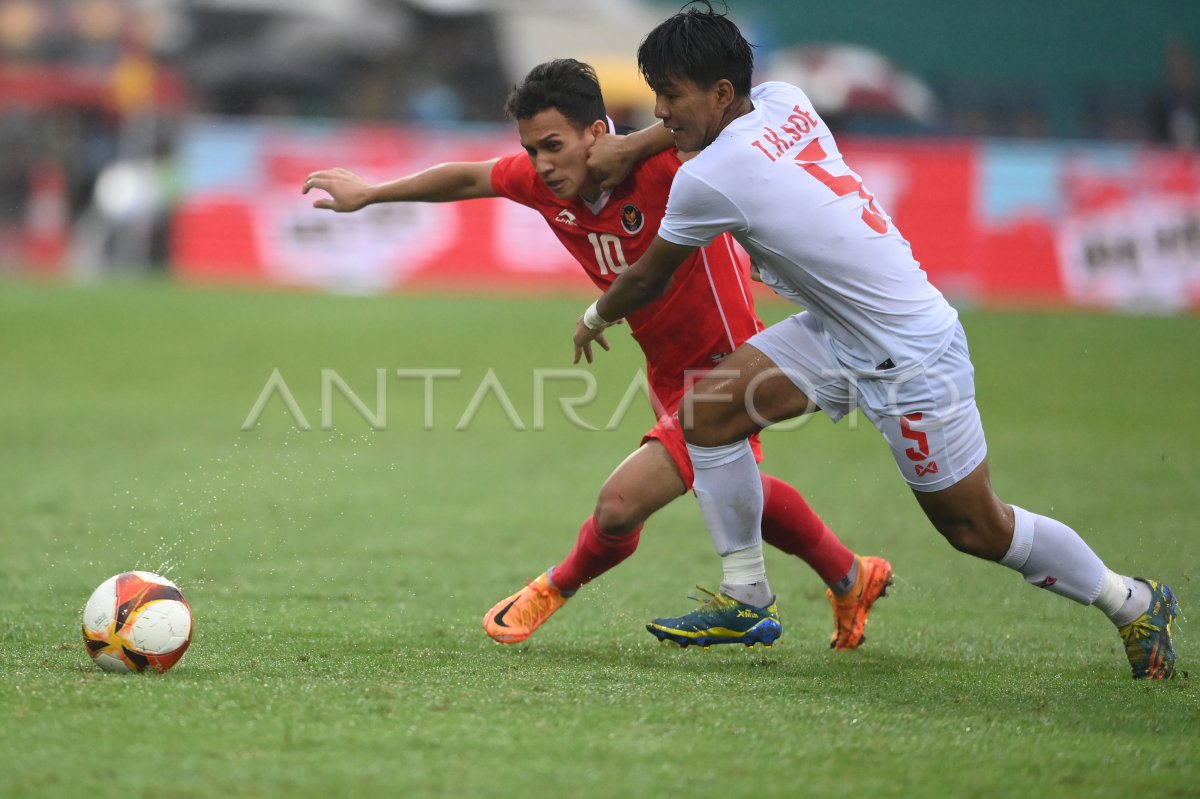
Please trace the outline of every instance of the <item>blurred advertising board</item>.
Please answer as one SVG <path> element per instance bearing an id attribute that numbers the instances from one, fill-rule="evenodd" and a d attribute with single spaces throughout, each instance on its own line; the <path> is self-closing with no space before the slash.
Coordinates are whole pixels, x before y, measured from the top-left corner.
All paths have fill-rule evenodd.
<path id="1" fill-rule="evenodd" d="M 353 214 L 336 214 L 311 207 L 318 194 L 301 195 L 305 176 L 318 169 L 341 165 L 373 181 L 389 180 L 447 161 L 486 160 L 520 150 L 515 136 L 490 129 L 480 133 L 383 129 L 360 127 L 299 128 L 206 121 L 186 135 L 181 153 L 185 196 L 172 221 L 172 261 L 175 272 L 188 280 L 254 282 L 355 292 L 386 291 L 419 286 L 533 290 L 583 288 L 588 284 L 536 212 L 504 200 L 489 199 L 450 203 L 408 203 L 371 206 Z"/>
<path id="2" fill-rule="evenodd" d="M 519 151 L 515 135 L 507 128 L 467 132 L 336 125 L 299 127 L 282 124 L 197 120 L 187 131 L 181 153 L 185 196 L 172 219 L 172 268 L 186 280 L 251 282 L 355 292 L 431 288 L 591 291 L 591 287 L 536 213 L 503 200 L 374 206 L 352 215 L 312 209 L 313 197 L 299 194 L 305 176 L 316 169 L 342 165 L 375 182 L 390 179 L 445 161 L 486 159 Z M 1132 145 L 915 139 L 894 140 L 848 139 L 842 143 L 846 158 L 901 229 L 933 282 L 953 299 L 989 305 L 1071 305 L 1158 310 L 1193 310 L 1200 306 L 1200 157 Z"/>

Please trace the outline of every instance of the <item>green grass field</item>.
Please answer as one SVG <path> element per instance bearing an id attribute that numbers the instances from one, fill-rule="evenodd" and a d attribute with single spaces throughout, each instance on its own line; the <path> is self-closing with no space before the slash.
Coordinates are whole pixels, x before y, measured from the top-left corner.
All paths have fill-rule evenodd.
<path id="1" fill-rule="evenodd" d="M 1157 686 L 1131 682 L 1117 636 L 1102 614 L 1026 586 L 1016 573 L 954 553 L 924 521 L 870 424 L 813 419 L 794 431 L 766 434 L 767 469 L 796 483 L 852 548 L 889 557 L 897 570 L 896 590 L 878 607 L 862 650 L 835 654 L 824 647 L 831 625 L 821 583 L 801 562 L 768 553 L 786 632 L 773 650 L 680 650 L 658 645 L 641 627 L 650 615 L 685 611 L 693 582 L 715 585 L 721 576 L 693 500 L 684 498 L 651 521 L 639 554 L 586 589 L 524 646 L 495 646 L 478 626 L 485 609 L 565 554 L 602 481 L 651 422 L 639 403 L 612 432 L 585 431 L 567 421 L 555 398 L 581 394 L 581 380 L 548 380 L 545 418 L 536 424 L 535 369 L 570 369 L 570 334 L 581 298 L 344 297 L 184 290 L 162 283 L 70 288 L 0 282 L 0 796 L 25 796 L 782 797 L 1200 796 L 1200 700 L 1187 675 Z M 1195 491 L 1200 468 L 1200 318 L 966 313 L 997 489 L 1006 499 L 1069 521 L 1116 570 L 1170 581 L 1187 613 L 1200 594 Z M 195 610 L 195 641 L 181 666 L 164 675 L 107 675 L 91 665 L 79 637 L 79 608 L 103 578 L 134 567 L 162 571 L 179 582 Z M 585 422 L 604 428 L 640 365 L 632 341 L 621 331 L 597 365 L 598 399 L 576 411 Z M 337 392 L 322 423 L 321 370 L 334 370 L 375 412 L 376 370 L 383 369 L 385 418 L 373 426 Z M 302 431 L 276 395 L 252 431 L 240 427 L 276 368 L 312 429 Z M 395 378 L 396 369 L 461 369 L 461 379 L 435 379 L 429 431 L 421 380 Z M 493 393 L 475 415 L 466 411 L 490 368 L 525 429 L 517 431 Z M 1200 651 L 1184 625 L 1176 637 L 1182 672 L 1195 667 Z M 763 315 L 774 321 L 788 310 L 771 304 Z"/>

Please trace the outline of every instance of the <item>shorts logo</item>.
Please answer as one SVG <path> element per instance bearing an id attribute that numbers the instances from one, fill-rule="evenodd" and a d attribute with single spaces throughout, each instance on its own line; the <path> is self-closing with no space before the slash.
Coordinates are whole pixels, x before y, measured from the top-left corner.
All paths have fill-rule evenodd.
<path id="1" fill-rule="evenodd" d="M 930 461 L 926 465 L 916 464 L 915 469 L 917 477 L 921 477 L 930 474 L 939 474 L 939 469 L 938 464 L 934 461 Z"/>
<path id="2" fill-rule="evenodd" d="M 1048 588 L 1056 584 L 1057 580 L 1054 576 L 1048 576 L 1036 584 L 1039 587 Z"/>
<path id="3" fill-rule="evenodd" d="M 637 233 L 643 228 L 644 222 L 644 214 L 636 206 L 631 203 L 626 203 L 621 210 L 621 222 L 624 229 L 627 233 L 633 234 Z"/>
<path id="4" fill-rule="evenodd" d="M 568 210 L 564 209 L 556 216 L 555 221 L 568 226 L 577 226 L 576 216 Z"/>

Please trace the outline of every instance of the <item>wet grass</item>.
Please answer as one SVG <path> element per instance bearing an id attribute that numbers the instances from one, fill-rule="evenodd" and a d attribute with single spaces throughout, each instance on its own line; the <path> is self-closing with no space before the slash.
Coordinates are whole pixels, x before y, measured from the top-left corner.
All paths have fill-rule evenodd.
<path id="1" fill-rule="evenodd" d="M 535 369 L 566 369 L 579 298 L 336 297 L 181 290 L 164 283 L 68 288 L 0 282 L 0 768 L 3 796 L 591 796 L 1029 796 L 1198 795 L 1200 702 L 1189 677 L 1164 685 L 1132 684 L 1112 627 L 1100 614 L 1024 586 L 1017 574 L 952 553 L 926 525 L 869 424 L 813 422 L 766 438 L 769 470 L 793 481 L 852 547 L 891 558 L 899 578 L 857 653 L 829 653 L 823 587 L 803 565 L 771 552 L 768 562 L 784 616 L 786 635 L 770 652 L 660 648 L 640 627 L 649 615 L 683 610 L 691 583 L 720 580 L 693 502 L 684 499 L 653 519 L 638 555 L 588 588 L 526 646 L 497 647 L 478 628 L 483 611 L 565 553 L 601 482 L 650 424 L 639 403 L 611 432 L 591 432 L 570 423 L 555 399 L 583 394 L 586 377 L 543 377 L 547 408 L 538 423 Z M 967 313 L 997 490 L 1010 500 L 1071 522 L 1115 569 L 1169 580 L 1188 611 L 1196 593 L 1195 480 L 1200 471 L 1198 319 Z M 112 676 L 93 668 L 78 637 L 79 610 L 92 587 L 131 567 L 163 571 L 179 582 L 196 612 L 195 642 L 181 666 L 166 675 Z M 607 425 L 639 366 L 632 342 L 621 332 L 596 366 L 597 400 L 576 410 L 585 423 Z M 240 430 L 276 368 L 310 430 L 273 394 L 253 430 Z M 345 380 L 370 414 L 334 390 L 322 414 L 322 369 Z M 435 403 L 424 406 L 425 380 L 395 370 L 460 370 L 428 380 Z M 1197 659 L 1186 625 L 1177 640 L 1184 671 Z M 378 369 L 384 369 L 384 419 L 375 400 Z"/>

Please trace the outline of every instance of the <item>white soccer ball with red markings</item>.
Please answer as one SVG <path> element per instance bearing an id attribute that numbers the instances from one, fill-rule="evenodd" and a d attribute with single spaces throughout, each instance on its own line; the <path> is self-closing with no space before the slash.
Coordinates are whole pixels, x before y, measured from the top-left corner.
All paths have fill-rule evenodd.
<path id="1" fill-rule="evenodd" d="M 149 669 L 163 673 L 180 661 L 189 646 L 192 632 L 192 617 L 189 605 L 176 584 L 161 576 L 147 571 L 133 571 L 116 575 L 103 582 L 92 594 L 83 611 L 82 633 L 88 652 L 97 665 L 109 672 L 138 672 Z"/>

